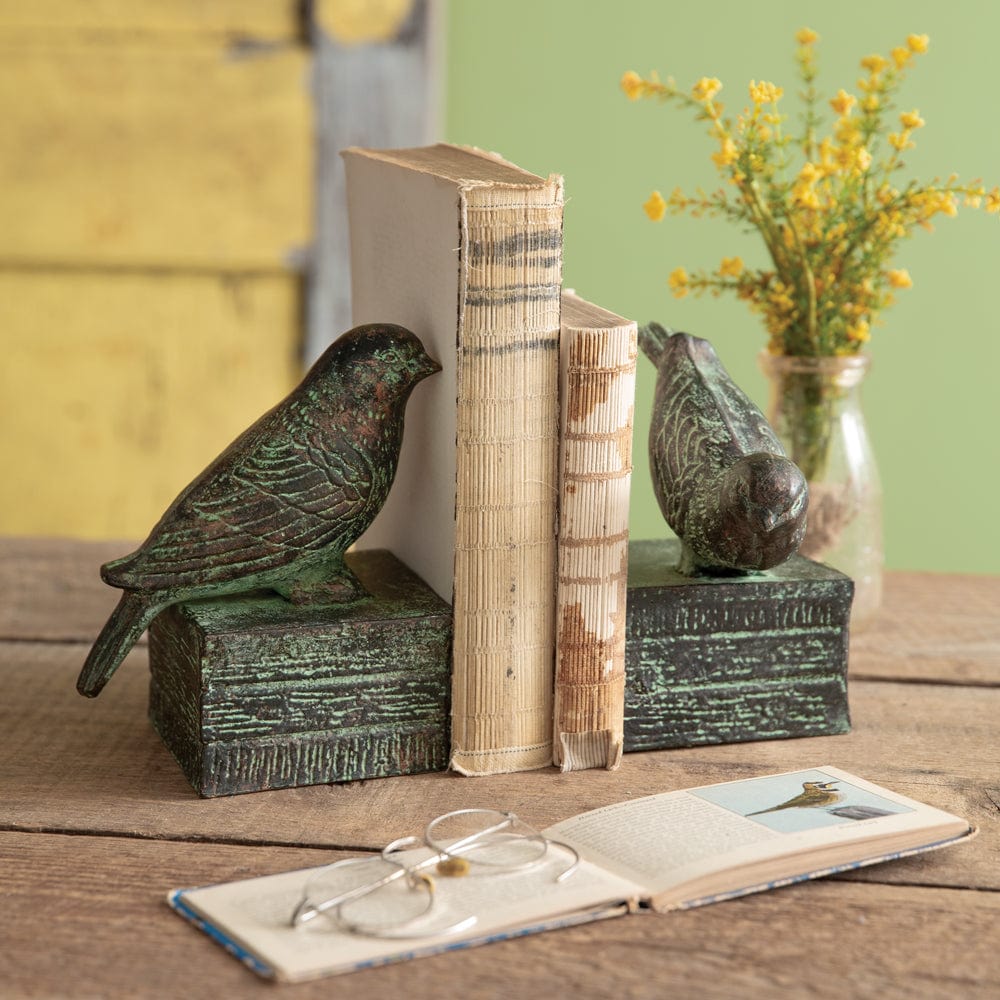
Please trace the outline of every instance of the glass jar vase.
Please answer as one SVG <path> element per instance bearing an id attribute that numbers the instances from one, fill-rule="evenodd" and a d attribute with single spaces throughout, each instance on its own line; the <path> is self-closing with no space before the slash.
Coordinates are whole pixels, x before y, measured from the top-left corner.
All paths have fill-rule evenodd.
<path id="1" fill-rule="evenodd" d="M 806 536 L 798 552 L 812 559 L 829 564 L 854 579 L 855 591 L 851 620 L 853 627 L 862 627 L 874 617 L 881 603 L 884 556 L 882 533 L 882 498 L 878 470 L 862 410 L 860 386 L 871 365 L 868 355 L 818 357 L 781 356 L 763 352 L 758 360 L 770 383 L 768 418 L 791 459 L 799 466 L 808 481 L 810 493 Z"/>

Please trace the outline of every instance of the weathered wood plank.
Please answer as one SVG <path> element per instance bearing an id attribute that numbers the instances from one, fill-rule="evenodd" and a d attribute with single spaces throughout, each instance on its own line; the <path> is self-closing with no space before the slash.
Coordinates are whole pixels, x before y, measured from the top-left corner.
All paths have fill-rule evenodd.
<path id="1" fill-rule="evenodd" d="M 448 995 L 478 998 L 568 996 L 583 998 L 675 996 L 773 998 L 885 998 L 993 997 L 1000 974 L 1000 955 L 991 931 L 1000 921 L 1000 893 L 825 881 L 668 915 L 642 914 L 359 973 L 343 979 L 296 986 L 296 998 L 327 997 L 344 989 L 359 1000 L 392 996 L 425 997 Z M 330 853 L 280 848 L 148 842 L 119 838 L 0 833 L 0 875 L 6 903 L 0 910 L 0 978 L 5 996 L 184 996 L 188 998 L 273 995 L 273 989 L 168 910 L 162 899 L 169 888 L 258 875 L 332 860 Z"/>
<path id="2" fill-rule="evenodd" d="M 1000 690 L 868 682 L 852 685 L 853 731 L 850 735 L 627 754 L 619 772 L 585 771 L 560 774 L 553 769 L 473 780 L 448 773 L 426 774 L 200 801 L 146 720 L 147 688 L 144 650 L 134 651 L 103 694 L 95 701 L 78 697 L 73 684 L 86 647 L 35 643 L 4 643 L 0 645 L 0 688 L 7 693 L 0 709 L 0 828 L 125 832 L 136 836 L 235 840 L 256 843 L 380 846 L 396 836 L 419 831 L 430 817 L 450 809 L 476 805 L 509 807 L 537 826 L 628 797 L 828 763 L 842 767 L 908 795 L 965 816 L 983 829 L 973 843 L 924 858 L 909 859 L 883 868 L 885 880 L 1000 889 L 1000 771 L 996 751 L 996 719 L 1000 714 Z"/>
<path id="3" fill-rule="evenodd" d="M 340 0 L 318 0 L 309 6 L 310 36 L 314 58 L 314 88 L 316 107 L 316 223 L 306 293 L 306 360 L 313 361 L 334 337 L 351 326 L 351 293 L 346 184 L 340 151 L 350 146 L 397 147 L 418 146 L 433 140 L 437 124 L 439 99 L 436 91 L 437 35 L 433 8 L 437 0 L 393 0 L 387 3 L 345 3 Z"/>
<path id="4" fill-rule="evenodd" d="M 33 29 L 51 39 L 52 35 L 66 33 L 72 36 L 74 44 L 107 43 L 109 35 L 148 33 L 199 37 L 220 35 L 273 40 L 296 38 L 301 30 L 297 0 L 211 0 L 172 0 L 168 3 L 137 3 L 133 0 L 89 0 L 85 4 L 75 0 L 33 0 L 29 3 L 9 0 L 0 5 L 0 32 Z"/>
<path id="5" fill-rule="evenodd" d="M 118 599 L 119 592 L 104 585 L 99 576 L 100 564 L 134 550 L 136 542 L 127 541 L 69 541 L 65 539 L 1 536 L 0 541 L 0 591 L 4 596 L 0 603 L 0 640 L 93 641 Z"/>
<path id="6" fill-rule="evenodd" d="M 234 437 L 293 387 L 300 373 L 297 355 L 299 300 L 297 279 L 280 275 L 251 277 L 120 273 L 113 278 L 90 272 L 0 272 L 0 326 L 4 333 L 4 362 L 0 367 L 0 467 L 0 523 L 7 534 L 59 533 L 94 538 L 144 537 L 172 499 Z M 66 605 L 65 580 L 54 579 L 31 596 L 58 617 Z M 96 565 L 81 565 L 80 574 L 101 589 Z"/>
<path id="7" fill-rule="evenodd" d="M 899 572 L 888 572 L 885 583 L 885 606 L 873 628 L 851 636 L 850 677 L 972 684 L 1000 685 L 1000 577 Z M 0 638 L 92 640 L 113 605 L 116 593 L 102 584 L 96 570 L 102 562 L 130 551 L 134 543 L 98 543 L 61 539 L 0 537 L 0 584 L 7 598 L 0 605 Z M 153 523 L 143 523 L 135 534 L 141 538 Z"/>
<path id="8" fill-rule="evenodd" d="M 288 270 L 310 238 L 312 190 L 312 112 L 308 86 L 309 51 L 301 44 L 176 47 L 141 43 L 83 47 L 50 41 L 27 45 L 0 32 L 0 52 L 5 70 L 0 77 L 0 101 L 5 123 L 0 135 L 0 189 L 4 224 L 0 229 L 0 261 L 20 265 L 160 267 Z M 136 327 L 145 310 L 131 313 Z"/>
<path id="9" fill-rule="evenodd" d="M 888 574 L 885 587 L 885 603 L 872 627 L 852 635 L 850 669 L 851 677 L 924 680 L 968 684 L 1000 685 L 1000 577 L 899 572 Z"/>

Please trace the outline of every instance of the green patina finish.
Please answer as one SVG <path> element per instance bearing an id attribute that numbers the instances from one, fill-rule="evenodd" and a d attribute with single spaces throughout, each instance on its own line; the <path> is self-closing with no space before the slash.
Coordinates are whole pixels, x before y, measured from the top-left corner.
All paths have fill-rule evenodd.
<path id="1" fill-rule="evenodd" d="M 728 575 L 777 567 L 796 551 L 805 533 L 809 488 L 800 470 L 786 457 L 782 445 L 761 412 L 731 379 L 708 341 L 684 333 L 672 333 L 654 322 L 639 329 L 639 345 L 658 370 L 649 438 L 649 457 L 654 489 L 663 517 L 683 543 L 677 566 L 686 575 Z"/>
<path id="2" fill-rule="evenodd" d="M 101 568 L 104 582 L 123 590 L 122 597 L 90 652 L 76 684 L 81 694 L 95 697 L 149 624 L 163 609 L 175 604 L 268 588 L 294 603 L 336 604 L 359 599 L 364 591 L 344 561 L 344 552 L 366 530 L 383 505 L 394 478 L 402 440 L 405 405 L 416 384 L 441 368 L 426 355 L 418 338 L 401 326 L 375 324 L 356 328 L 343 335 L 319 358 L 299 387 L 244 432 L 178 495 L 138 550 Z"/>
<path id="3" fill-rule="evenodd" d="M 630 543 L 626 635 L 625 751 L 780 738 L 841 734 L 850 730 L 847 694 L 848 624 L 854 584 L 848 577 L 824 565 L 796 556 L 774 569 L 744 576 L 688 577 L 675 570 L 682 546 L 674 539 Z"/>
<path id="4" fill-rule="evenodd" d="M 348 554 L 345 560 L 370 596 L 342 606 L 295 605 L 270 592 L 192 601 L 173 606 L 161 613 L 150 628 L 150 718 L 199 794 L 211 796 L 446 769 L 449 745 L 451 609 L 388 551 L 370 551 Z"/>

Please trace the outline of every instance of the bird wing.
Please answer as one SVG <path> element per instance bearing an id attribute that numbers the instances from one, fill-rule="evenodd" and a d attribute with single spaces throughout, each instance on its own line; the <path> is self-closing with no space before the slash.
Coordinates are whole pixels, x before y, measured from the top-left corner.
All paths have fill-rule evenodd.
<path id="1" fill-rule="evenodd" d="M 345 438 L 330 436 L 308 422 L 300 411 L 292 419 L 277 410 L 269 413 L 245 432 L 176 499 L 138 551 L 106 567 L 105 579 L 114 585 L 136 589 L 184 588 L 228 582 L 287 566 L 305 551 L 318 550 L 347 535 L 364 514 L 375 480 L 371 461 Z"/>

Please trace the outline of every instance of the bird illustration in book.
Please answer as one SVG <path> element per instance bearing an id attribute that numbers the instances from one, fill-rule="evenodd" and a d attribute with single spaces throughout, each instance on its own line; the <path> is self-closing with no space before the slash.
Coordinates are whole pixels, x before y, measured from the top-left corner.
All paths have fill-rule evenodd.
<path id="1" fill-rule="evenodd" d="M 234 440 L 171 504 L 139 550 L 102 566 L 103 581 L 125 591 L 91 650 L 76 684 L 80 694 L 96 697 L 153 618 L 167 606 L 183 601 L 270 588 L 295 603 L 344 603 L 364 595 L 363 588 L 344 563 L 344 551 L 365 531 L 384 504 L 393 480 L 402 441 L 404 408 L 416 384 L 440 369 L 413 333 L 397 325 L 373 324 L 348 331 L 326 350 L 294 391 Z"/>
<path id="2" fill-rule="evenodd" d="M 650 464 L 656 496 L 665 520 L 682 541 L 680 572 L 689 575 L 727 575 L 763 570 L 779 565 L 795 553 L 805 534 L 808 490 L 804 475 L 784 454 L 783 447 L 762 413 L 732 381 L 708 341 L 652 323 L 639 329 L 639 345 L 658 370 L 649 443 Z"/>
<path id="3" fill-rule="evenodd" d="M 746 814 L 752 816 L 792 809 L 805 808 L 823 808 L 834 805 L 843 799 L 844 793 L 834 787 L 839 782 L 835 781 L 818 782 L 812 781 L 807 781 L 802 784 L 803 791 L 794 797 L 772 807 Z"/>

